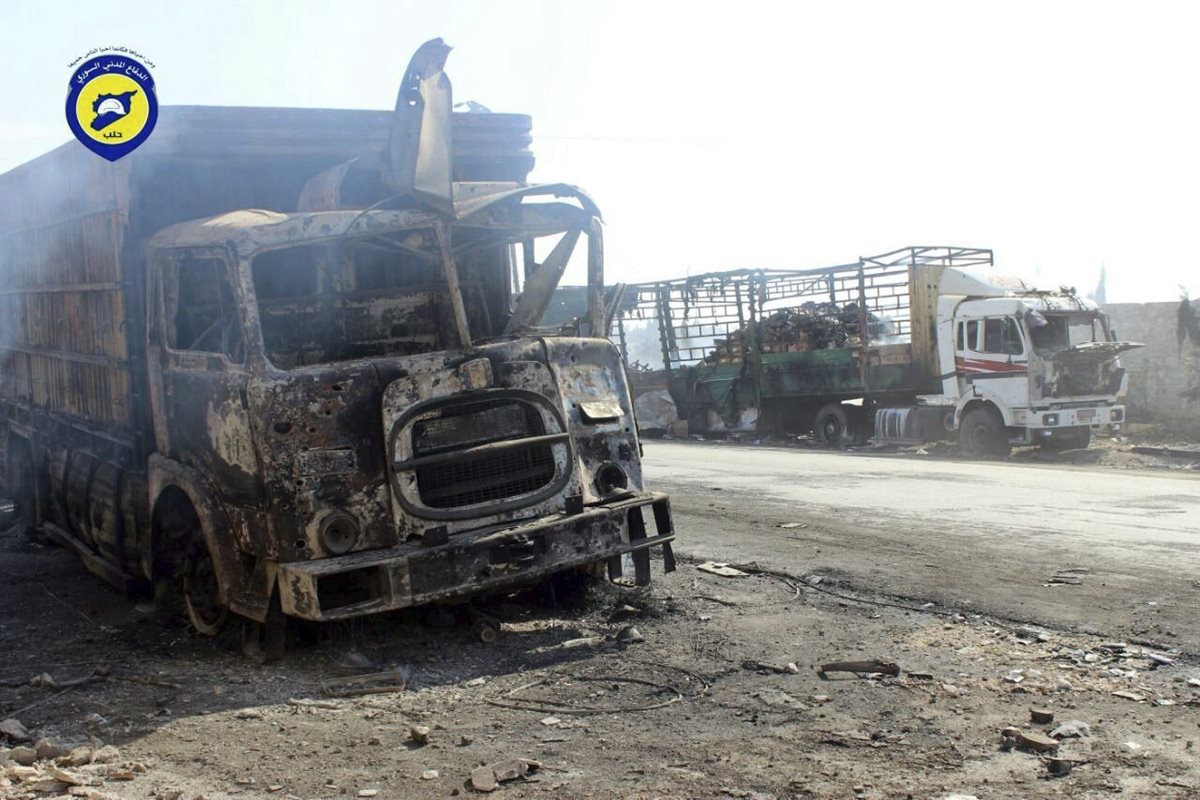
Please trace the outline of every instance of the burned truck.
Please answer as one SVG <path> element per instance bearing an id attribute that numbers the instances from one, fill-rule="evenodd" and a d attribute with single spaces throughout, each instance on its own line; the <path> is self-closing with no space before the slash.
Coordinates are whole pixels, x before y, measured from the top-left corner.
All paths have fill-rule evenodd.
<path id="1" fill-rule="evenodd" d="M 575 568 L 649 582 L 651 548 L 661 548 L 665 570 L 674 569 L 669 498 L 645 489 L 629 391 L 618 351 L 606 337 L 600 212 L 584 192 L 566 184 L 529 185 L 528 117 L 451 113 L 441 53 L 411 65 L 395 112 L 165 107 L 151 142 L 122 161 L 109 165 L 73 142 L 0 177 L 1 431 L 6 442 L 7 480 L 25 524 L 79 553 L 87 567 L 126 590 L 178 595 L 196 631 L 215 635 L 231 613 L 246 620 L 247 648 L 278 656 L 285 617 L 331 621 L 501 590 Z M 586 315 L 565 326 L 543 328 L 537 323 L 575 250 L 593 287 Z"/>
<path id="2" fill-rule="evenodd" d="M 630 363 L 644 367 L 633 372 L 640 419 L 661 418 L 660 429 L 672 423 L 671 412 L 694 434 L 739 431 L 812 433 L 817 441 L 836 448 L 874 441 L 909 444 L 956 439 L 964 453 L 980 456 L 1006 454 L 1013 444 L 1035 444 L 1051 448 L 1088 447 L 1093 426 L 1123 424 L 1127 377 L 1117 357 L 1141 344 L 1118 341 L 1101 309 L 1069 288 L 1042 289 L 993 273 L 993 252 L 977 248 L 924 246 L 904 248 L 847 264 L 811 270 L 739 270 L 627 287 L 637 301 L 618 318 L 619 341 Z M 652 337 L 661 361 L 646 354 Z"/>

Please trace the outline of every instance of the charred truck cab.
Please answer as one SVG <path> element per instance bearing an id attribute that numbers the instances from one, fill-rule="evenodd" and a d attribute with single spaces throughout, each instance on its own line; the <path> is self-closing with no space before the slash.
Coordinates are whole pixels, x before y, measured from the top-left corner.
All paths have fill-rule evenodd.
<path id="1" fill-rule="evenodd" d="M 196 630 L 213 635 L 232 612 L 243 617 L 257 654 L 279 655 L 286 615 L 317 621 L 337 620 L 509 588 L 576 567 L 648 583 L 652 548 L 661 547 L 664 570 L 674 569 L 668 497 L 645 490 L 630 394 L 619 353 L 606 336 L 613 312 L 606 308 L 600 214 L 587 194 L 568 184 L 531 185 L 528 116 L 451 112 L 450 84 L 441 68 L 450 49 L 436 39 L 419 50 L 406 70 L 394 113 L 305 109 L 164 108 L 156 137 L 126 159 L 110 165 L 73 142 L 0 177 L 0 442 L 4 445 L 6 482 L 24 522 L 76 551 L 89 568 L 127 590 L 141 588 L 181 599 Z M 540 325 L 555 288 L 570 263 L 587 264 L 587 313 L 567 325 Z"/>
<path id="2" fill-rule="evenodd" d="M 446 227 L 438 217 L 421 211 L 329 211 L 294 215 L 249 210 L 169 227 L 149 241 L 149 362 L 157 455 L 150 460 L 151 495 L 180 483 L 213 511 L 214 529 L 206 534 L 221 597 L 239 615 L 262 619 L 276 586 L 283 613 L 323 622 L 461 596 L 605 562 L 614 577 L 630 553 L 637 581 L 649 581 L 650 547 L 664 546 L 669 570 L 672 535 L 667 497 L 644 491 L 631 399 L 617 349 L 605 338 L 528 332 L 521 316 L 537 309 L 537 270 L 559 271 L 581 237 L 587 240 L 588 272 L 602 286 L 601 236 L 594 205 L 576 188 L 562 186 L 493 188 L 470 212 Z M 515 301 L 510 291 L 514 245 L 540 238 L 559 238 L 553 254 L 531 274 L 525 295 Z M 581 328 L 602 331 L 604 308 L 593 307 Z"/>

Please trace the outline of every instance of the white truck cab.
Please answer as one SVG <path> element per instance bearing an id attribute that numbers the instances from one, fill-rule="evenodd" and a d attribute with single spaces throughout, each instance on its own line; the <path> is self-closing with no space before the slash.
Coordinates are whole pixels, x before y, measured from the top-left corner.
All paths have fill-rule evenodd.
<path id="1" fill-rule="evenodd" d="M 948 268 L 942 274 L 938 302 L 938 356 L 941 369 L 942 395 L 919 398 L 926 405 L 955 406 L 953 424 L 967 450 L 996 451 L 1012 444 L 1045 444 L 1052 447 L 1087 447 L 1093 425 L 1123 423 L 1126 411 L 1119 401 L 1126 391 L 1127 377 L 1118 360 L 1119 354 L 1142 345 L 1115 341 L 1106 316 L 1094 302 L 1078 297 L 1073 290 L 1038 291 L 1019 281 L 991 278 L 985 281 L 963 270 Z M 1006 430 L 996 430 L 996 416 Z"/>

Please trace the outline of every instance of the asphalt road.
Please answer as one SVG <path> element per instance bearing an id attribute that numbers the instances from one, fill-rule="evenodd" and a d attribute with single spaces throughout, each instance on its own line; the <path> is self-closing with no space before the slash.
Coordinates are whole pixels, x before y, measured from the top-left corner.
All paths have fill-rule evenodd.
<path id="1" fill-rule="evenodd" d="M 800 575 L 820 574 L 862 590 L 920 600 L 1058 628 L 1081 630 L 1115 638 L 1163 643 L 1200 655 L 1200 476 L 1194 473 L 957 460 L 701 443 L 646 441 L 644 462 L 650 487 L 671 493 L 680 552 L 694 557 L 739 563 L 753 561 Z"/>

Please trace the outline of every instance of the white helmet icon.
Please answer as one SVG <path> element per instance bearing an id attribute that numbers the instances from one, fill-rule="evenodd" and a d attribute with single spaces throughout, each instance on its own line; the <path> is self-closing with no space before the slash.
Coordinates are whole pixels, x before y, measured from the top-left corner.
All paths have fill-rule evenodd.
<path id="1" fill-rule="evenodd" d="M 121 101 L 115 98 L 110 97 L 102 101 L 96 110 L 96 113 L 101 116 L 108 113 L 115 113 L 122 116 L 128 113 Z"/>

